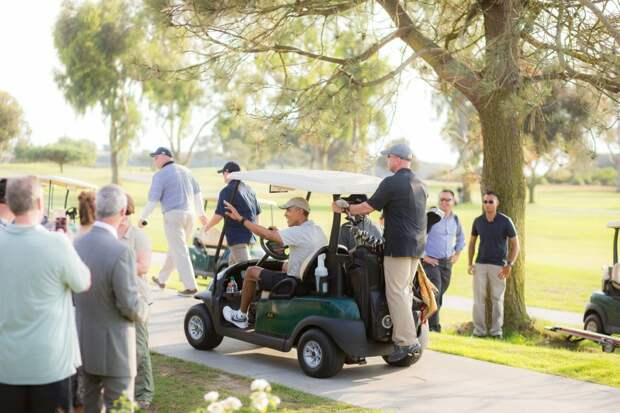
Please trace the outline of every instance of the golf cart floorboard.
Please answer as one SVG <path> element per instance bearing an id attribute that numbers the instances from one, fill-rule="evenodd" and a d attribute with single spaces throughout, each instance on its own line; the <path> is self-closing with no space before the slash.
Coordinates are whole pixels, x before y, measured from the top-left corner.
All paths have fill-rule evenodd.
<path id="1" fill-rule="evenodd" d="M 286 338 L 281 338 L 263 334 L 257 333 L 253 327 L 250 327 L 246 329 L 242 329 L 235 327 L 226 327 L 222 326 L 220 334 L 232 338 L 257 345 L 270 348 L 281 351 L 290 351 L 286 349 Z"/>

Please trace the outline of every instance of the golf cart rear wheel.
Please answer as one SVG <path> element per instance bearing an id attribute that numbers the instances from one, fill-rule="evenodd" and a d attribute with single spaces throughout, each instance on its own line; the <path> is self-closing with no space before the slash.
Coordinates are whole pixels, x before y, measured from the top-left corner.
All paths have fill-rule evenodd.
<path id="1" fill-rule="evenodd" d="M 204 304 L 197 304 L 189 309 L 185 317 L 184 326 L 185 335 L 188 342 L 195 348 L 201 350 L 209 350 L 218 346 L 224 338 L 215 331 L 211 318 Z"/>
<path id="2" fill-rule="evenodd" d="M 382 357 L 387 364 L 391 366 L 398 367 L 408 367 L 414 364 L 418 361 L 419 361 L 422 356 L 422 349 L 421 351 L 417 353 L 396 362 L 392 362 L 388 361 L 388 356 L 382 356 Z"/>
<path id="3" fill-rule="evenodd" d="M 604 334 L 604 331 L 603 324 L 600 318 L 597 314 L 593 313 L 588 315 L 585 319 L 584 324 L 584 330 L 595 332 L 600 334 Z"/>
<path id="4" fill-rule="evenodd" d="M 299 363 L 303 371 L 309 376 L 319 378 L 326 378 L 331 377 L 338 373 L 342 368 L 344 363 L 344 354 L 331 338 L 322 331 L 318 329 L 310 329 L 303 334 L 299 340 L 297 347 L 297 354 Z"/>

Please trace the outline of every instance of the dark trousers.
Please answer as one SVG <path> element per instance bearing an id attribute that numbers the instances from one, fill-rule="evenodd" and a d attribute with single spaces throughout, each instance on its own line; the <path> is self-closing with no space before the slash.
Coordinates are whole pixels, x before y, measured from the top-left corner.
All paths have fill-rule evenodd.
<path id="1" fill-rule="evenodd" d="M 429 329 L 436 331 L 441 331 L 440 319 L 439 314 L 442 304 L 443 295 L 449 287 L 451 276 L 452 264 L 449 259 L 439 259 L 439 263 L 435 266 L 425 263 L 423 263 L 423 267 L 429 280 L 437 287 L 438 291 L 436 298 L 438 309 L 429 319 Z"/>
<path id="2" fill-rule="evenodd" d="M 66 413 L 73 412 L 71 377 L 67 377 L 66 379 L 51 383 L 40 385 L 12 385 L 0 383 L 0 412 L 23 413 L 52 413 L 61 412 Z"/>

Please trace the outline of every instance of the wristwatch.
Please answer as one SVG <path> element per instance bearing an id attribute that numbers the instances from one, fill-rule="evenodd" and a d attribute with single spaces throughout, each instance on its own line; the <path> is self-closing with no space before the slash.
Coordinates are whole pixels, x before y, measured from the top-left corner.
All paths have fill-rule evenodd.
<path id="1" fill-rule="evenodd" d="M 246 218 L 244 217 L 242 217 L 241 220 L 237 221 L 243 226 L 245 221 L 246 221 Z"/>

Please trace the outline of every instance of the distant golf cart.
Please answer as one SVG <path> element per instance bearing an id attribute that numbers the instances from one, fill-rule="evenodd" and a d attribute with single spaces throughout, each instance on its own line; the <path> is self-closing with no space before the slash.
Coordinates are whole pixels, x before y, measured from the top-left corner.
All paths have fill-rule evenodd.
<path id="1" fill-rule="evenodd" d="M 201 228 L 196 231 L 193 237 L 193 242 L 189 249 L 190 257 L 196 277 L 213 277 L 228 266 L 228 262 L 230 254 L 226 241 L 221 230 L 213 226 L 208 232 L 204 232 Z M 257 198 L 262 210 L 260 217 L 262 218 L 267 215 L 266 210 L 268 207 L 271 225 L 273 225 L 274 219 L 274 209 L 277 204 L 273 201 Z M 260 259 L 264 254 L 263 250 L 258 244 L 254 244 L 250 249 L 250 258 L 255 259 Z M 209 203 L 217 203 L 218 197 L 214 195 L 205 197 L 204 204 L 204 210 L 206 210 Z M 222 248 L 216 260 L 216 253 L 220 240 Z"/>
<path id="2" fill-rule="evenodd" d="M 77 196 L 80 191 L 97 191 L 97 186 L 80 180 L 58 176 L 38 176 L 39 180 L 43 189 L 47 192 L 46 195 L 47 206 L 45 215 L 43 225 L 50 226 L 54 225 L 58 226 L 64 216 L 64 225 L 66 230 L 66 226 L 77 226 L 76 219 L 78 215 L 77 200 Z M 70 200 L 69 196 L 73 192 L 75 198 Z"/>
<path id="3" fill-rule="evenodd" d="M 584 312 L 584 330 L 561 327 L 548 327 L 549 330 L 563 333 L 578 339 L 587 339 L 600 343 L 604 352 L 613 352 L 616 347 L 620 347 L 620 339 L 610 336 L 620 333 L 620 264 L 618 260 L 618 246 L 620 227 L 620 221 L 608 223 L 607 227 L 614 230 L 613 247 L 613 266 L 603 266 L 602 291 L 593 292 Z"/>
<path id="4" fill-rule="evenodd" d="M 359 230 L 355 234 L 359 244 L 350 251 L 338 243 L 341 220 L 341 214 L 334 213 L 328 244 L 306 260 L 301 268 L 302 277 L 299 281 L 290 277 L 280 282 L 269 292 L 258 291 L 249 311 L 250 325 L 247 329 L 240 329 L 227 322 L 222 315 L 222 309 L 227 305 L 238 309 L 240 302 L 240 292 L 227 292 L 227 286 L 234 280 L 241 290 L 245 270 L 252 264 L 279 271 L 287 257 L 283 246 L 261 239 L 261 245 L 266 253 L 263 258 L 233 265 L 218 273 L 215 282 L 194 297 L 203 301 L 189 309 L 184 320 L 184 328 L 187 341 L 198 350 L 210 350 L 218 346 L 225 336 L 285 352 L 296 346 L 298 362 L 307 375 L 320 378 L 331 377 L 338 373 L 345 364 L 365 364 L 365 357 L 380 356 L 386 357 L 394 351 L 391 339 L 392 323 L 386 302 L 382 258 L 382 242 Z M 293 189 L 306 192 L 308 200 L 312 193 L 329 194 L 334 201 L 346 194 L 372 194 L 381 180 L 376 177 L 345 172 L 306 170 L 257 170 L 232 173 L 232 178 L 250 182 L 270 184 L 270 192 L 282 192 Z M 428 342 L 428 324 L 420 321 L 420 311 L 414 311 L 418 337 L 424 349 Z M 323 254 L 328 275 L 317 280 L 314 274 Z M 394 364 L 400 367 L 410 366 L 421 358 L 422 351 Z"/>

